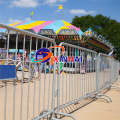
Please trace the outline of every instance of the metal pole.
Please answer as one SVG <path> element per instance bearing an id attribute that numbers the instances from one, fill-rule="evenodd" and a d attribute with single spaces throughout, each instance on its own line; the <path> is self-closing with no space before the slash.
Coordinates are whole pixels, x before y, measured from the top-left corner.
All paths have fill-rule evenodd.
<path id="1" fill-rule="evenodd" d="M 9 29 L 8 31 L 8 35 L 7 48 L 7 66 L 8 64 L 8 60 L 9 48 Z"/>
<path id="2" fill-rule="evenodd" d="M 62 21 L 63 19 L 63 8 L 62 10 Z"/>

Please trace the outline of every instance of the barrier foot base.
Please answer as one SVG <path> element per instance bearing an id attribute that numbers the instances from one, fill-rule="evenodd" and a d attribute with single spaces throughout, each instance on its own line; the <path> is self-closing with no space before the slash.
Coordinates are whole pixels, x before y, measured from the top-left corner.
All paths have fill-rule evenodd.
<path id="1" fill-rule="evenodd" d="M 60 120 L 62 119 L 52 118 L 49 120 Z"/>
<path id="2" fill-rule="evenodd" d="M 109 98 L 111 102 L 113 102 L 110 96 L 103 94 L 98 94 L 98 96 L 105 96 Z"/>
<path id="3" fill-rule="evenodd" d="M 119 84 L 118 82 L 117 84 L 118 80 L 116 83 L 118 86 Z M 115 84 L 115 83 L 114 82 L 114 84 Z"/>
<path id="4" fill-rule="evenodd" d="M 54 111 L 55 115 L 56 114 L 67 116 L 73 118 L 75 120 L 77 120 L 77 118 L 70 114 L 58 112 Z M 51 118 L 51 120 L 60 120 L 62 119 Z"/>
<path id="5" fill-rule="evenodd" d="M 120 87 L 116 86 L 111 86 L 111 89 L 117 89 L 120 93 Z"/>
<path id="6" fill-rule="evenodd" d="M 103 97 L 100 97 L 96 96 L 96 98 L 105 99 L 109 104 L 109 100 Z"/>

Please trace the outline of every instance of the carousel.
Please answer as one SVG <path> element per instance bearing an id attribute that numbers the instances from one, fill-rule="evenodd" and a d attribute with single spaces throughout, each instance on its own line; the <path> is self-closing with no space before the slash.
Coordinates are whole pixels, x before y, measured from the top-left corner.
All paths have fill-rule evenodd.
<path id="1" fill-rule="evenodd" d="M 89 49 L 93 50 L 98 52 L 107 53 L 113 48 L 112 44 L 101 35 L 99 35 L 94 31 L 90 28 L 86 31 L 84 32 L 79 29 L 81 28 L 78 28 L 67 22 L 63 20 L 49 21 L 35 21 L 31 20 L 31 21 L 16 23 L 11 24 L 7 24 L 7 25 L 12 26 L 16 28 L 28 31 L 36 34 L 45 36 L 51 38 L 55 40 L 57 45 L 59 45 L 59 43 L 64 42 L 72 44 Z M 7 40 L 7 36 L 8 32 L 6 29 L 0 28 L 0 48 L 6 48 Z M 12 31 L 10 31 L 10 44 L 9 49 L 15 49 L 16 33 L 15 33 Z M 23 35 L 19 33 L 18 53 L 21 48 L 22 48 L 23 44 Z M 30 45 L 30 36 L 26 36 L 26 45 L 27 51 L 29 51 Z M 32 43 L 33 47 L 32 45 L 33 52 L 35 49 L 35 38 L 33 38 Z M 41 42 L 41 40 L 38 40 L 38 48 L 40 48 Z"/>

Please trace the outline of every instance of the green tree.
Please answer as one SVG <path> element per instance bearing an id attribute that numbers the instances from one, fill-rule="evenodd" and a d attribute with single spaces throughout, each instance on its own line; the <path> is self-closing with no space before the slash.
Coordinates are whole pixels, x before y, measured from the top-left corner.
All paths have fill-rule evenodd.
<path id="1" fill-rule="evenodd" d="M 95 16 L 88 15 L 79 17 L 77 16 L 76 15 L 74 19 L 73 17 L 72 23 L 70 23 L 77 27 L 81 27 L 80 28 L 84 33 L 90 26 L 93 30 L 94 31 L 95 31 L 99 34 L 97 35 L 102 35 L 107 40 L 110 42 L 111 42 L 115 49 L 118 49 L 116 50 L 117 52 L 120 47 L 120 23 L 115 20 L 110 19 L 110 17 L 107 17 L 100 14 L 99 14 Z M 120 56 L 120 53 L 116 54 Z"/>

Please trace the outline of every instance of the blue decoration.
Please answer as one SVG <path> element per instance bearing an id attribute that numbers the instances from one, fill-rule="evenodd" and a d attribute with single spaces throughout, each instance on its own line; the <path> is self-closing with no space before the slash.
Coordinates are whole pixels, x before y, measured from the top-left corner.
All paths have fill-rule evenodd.
<path id="1" fill-rule="evenodd" d="M 3 80 L 15 79 L 16 77 L 16 66 L 14 65 L 0 65 L 0 81 Z"/>

